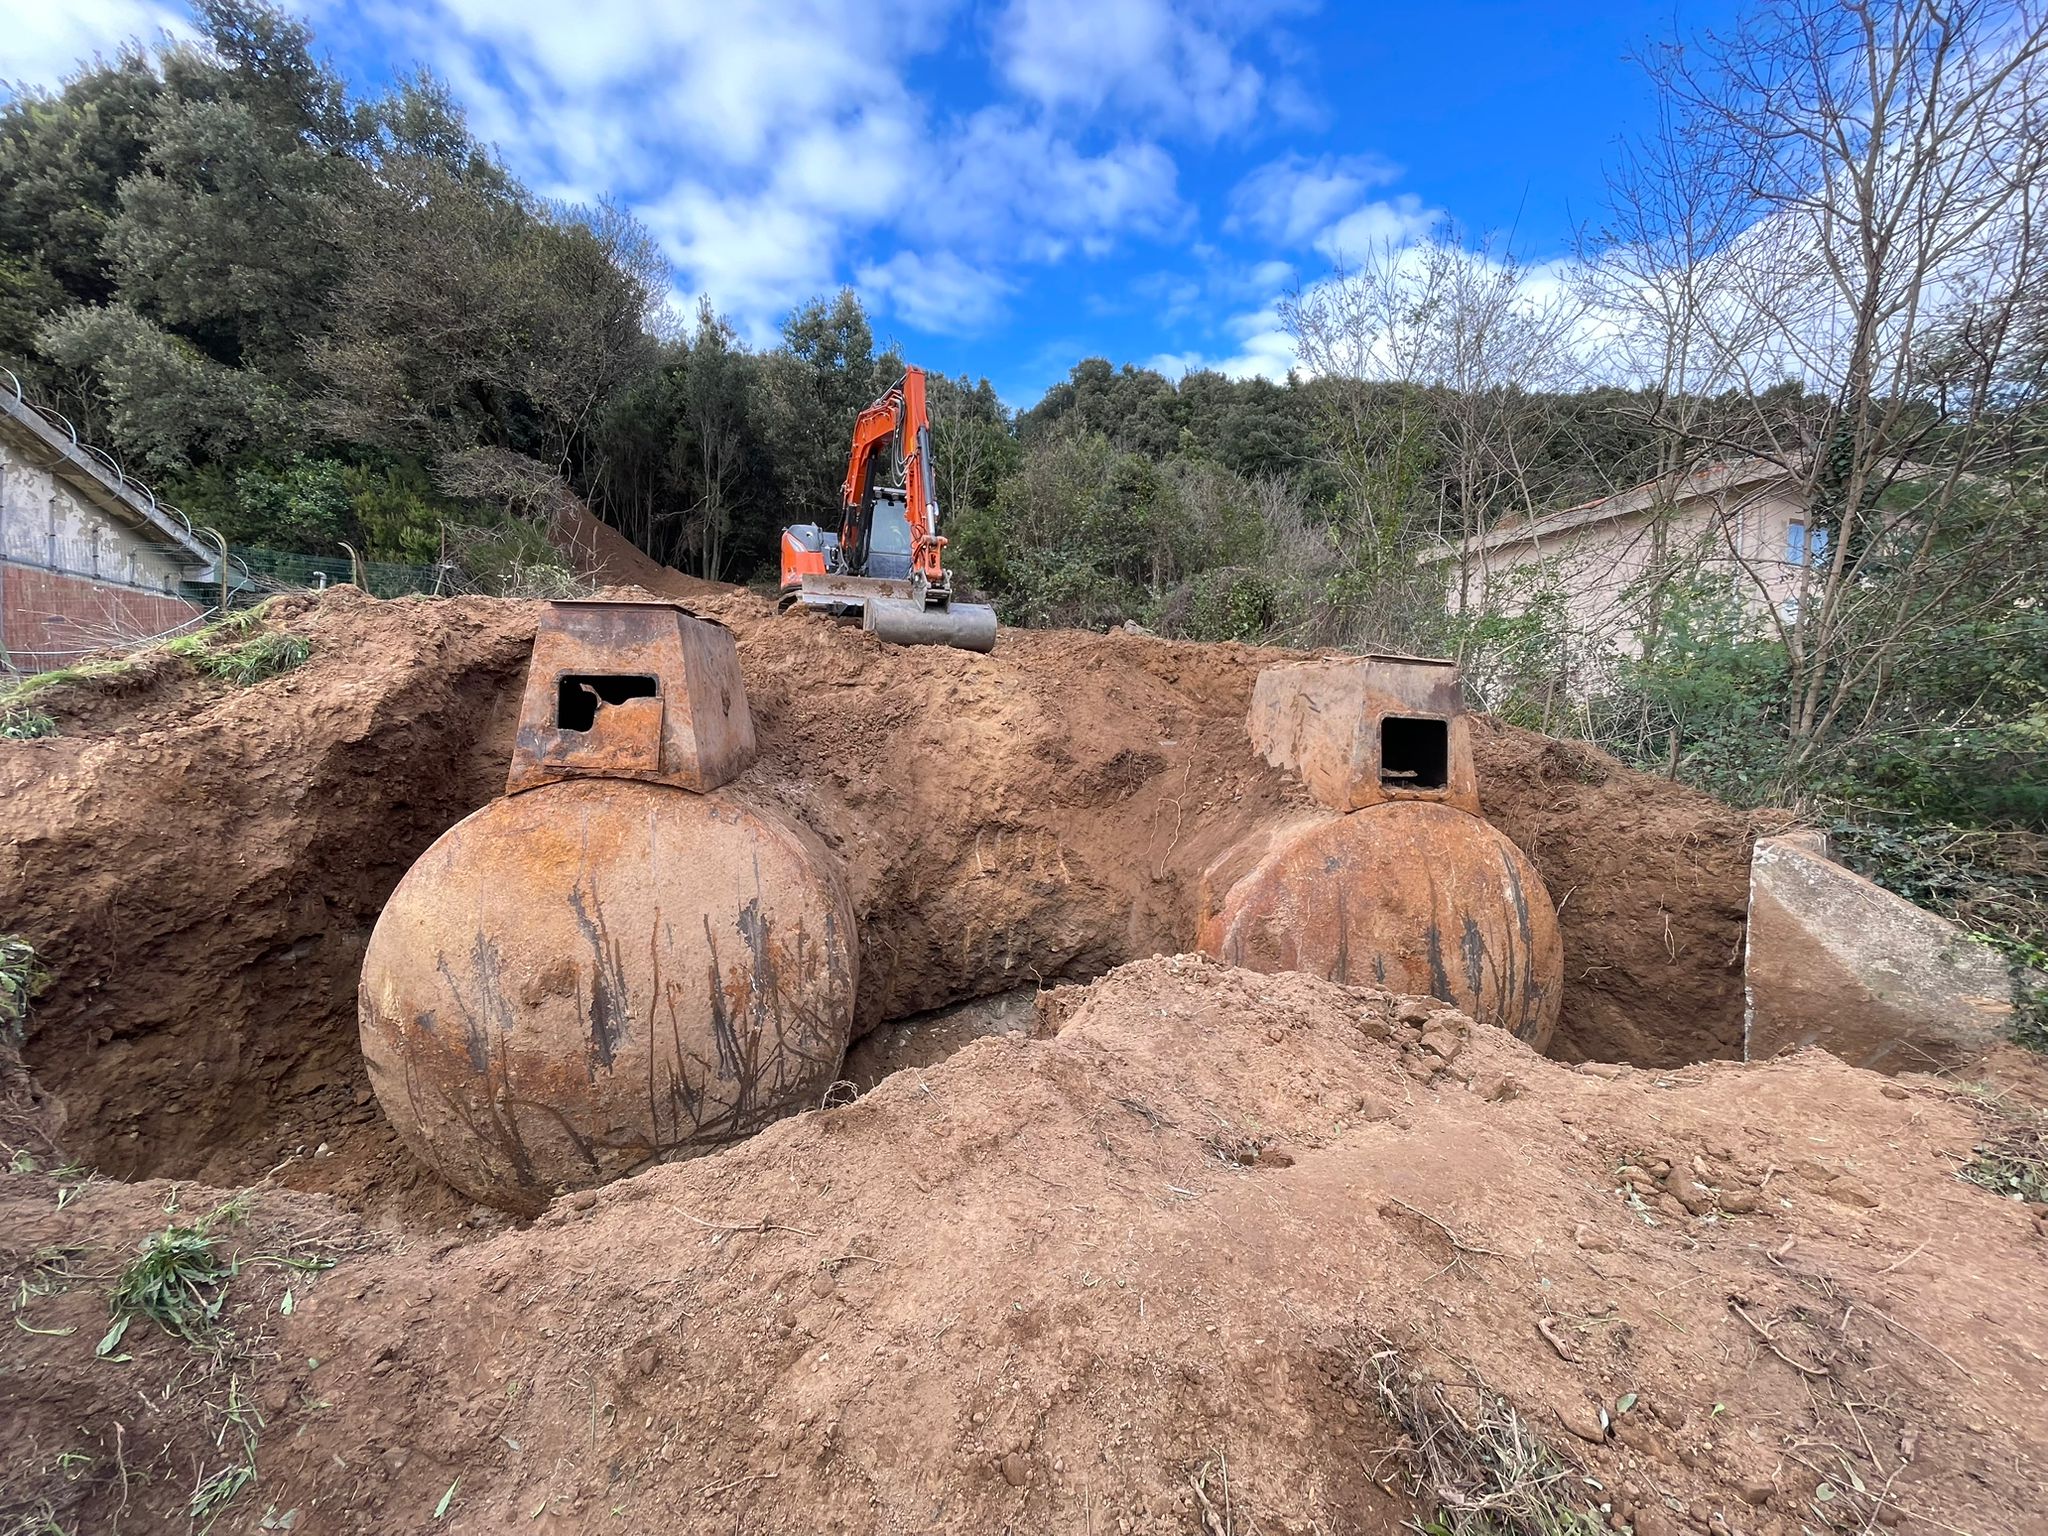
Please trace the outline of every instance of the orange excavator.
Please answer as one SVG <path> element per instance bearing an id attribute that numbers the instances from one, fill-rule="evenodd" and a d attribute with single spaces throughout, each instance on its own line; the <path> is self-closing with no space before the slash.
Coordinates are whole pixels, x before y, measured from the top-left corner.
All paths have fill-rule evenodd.
<path id="1" fill-rule="evenodd" d="M 785 611 L 816 609 L 841 617 L 859 617 L 863 628 L 886 642 L 901 645 L 940 644 L 986 653 L 994 648 L 998 621 L 991 606 L 953 601 L 953 577 L 942 561 L 947 540 L 939 534 L 924 372 L 912 367 L 881 397 L 858 414 L 841 499 L 841 525 L 836 535 L 813 523 L 786 527 L 781 538 L 781 604 Z"/>

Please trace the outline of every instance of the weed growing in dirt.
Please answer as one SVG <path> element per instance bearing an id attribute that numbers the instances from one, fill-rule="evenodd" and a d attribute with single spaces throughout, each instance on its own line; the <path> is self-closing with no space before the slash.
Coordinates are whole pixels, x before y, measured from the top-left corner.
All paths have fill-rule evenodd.
<path id="1" fill-rule="evenodd" d="M 271 604 L 267 602 L 233 613 L 191 633 L 162 644 L 163 653 L 186 660 L 202 673 L 245 687 L 300 666 L 311 656 L 311 646 L 304 638 L 265 628 Z"/>
<path id="2" fill-rule="evenodd" d="M 56 1520 L 56 1510 L 48 1500 L 44 1499 L 9 1515 L 7 1524 L 0 1525 L 0 1536 L 73 1536 Z"/>
<path id="3" fill-rule="evenodd" d="M 115 1320 L 94 1351 L 99 1357 L 119 1361 L 129 1357 L 115 1353 L 133 1319 L 146 1316 L 211 1359 L 210 1375 L 227 1374 L 225 1402 L 207 1401 L 207 1411 L 218 1420 L 213 1442 L 228 1460 L 198 1478 L 189 1500 L 188 1515 L 203 1534 L 256 1478 L 256 1450 L 263 1419 L 243 1394 L 240 1376 L 232 1367 L 247 1354 L 221 1322 L 232 1280 L 250 1265 L 272 1265 L 302 1272 L 330 1269 L 334 1260 L 275 1254 L 232 1255 L 222 1250 L 219 1228 L 241 1222 L 249 1212 L 252 1196 L 246 1191 L 189 1224 L 174 1223 L 143 1240 L 138 1256 L 122 1269 L 115 1282 L 111 1305 Z"/>
<path id="4" fill-rule="evenodd" d="M 139 1256 L 128 1264 L 117 1279 L 112 1300 L 115 1323 L 100 1348 L 103 1355 L 119 1344 L 128 1321 L 143 1315 L 198 1348 L 213 1350 L 218 1346 L 216 1326 L 227 1297 L 227 1285 L 246 1265 L 273 1265 L 306 1272 L 331 1268 L 332 1260 L 264 1254 L 230 1258 L 219 1250 L 218 1228 L 240 1222 L 247 1214 L 251 1198 L 246 1192 L 222 1204 L 192 1225 L 175 1223 L 143 1240 Z"/>
<path id="5" fill-rule="evenodd" d="M 240 686 L 248 686 L 300 666 L 311 656 L 311 646 L 304 638 L 275 631 L 263 631 L 235 645 L 222 646 L 218 642 L 223 633 L 241 633 L 247 629 L 238 616 L 218 626 L 171 643 L 165 650 L 190 662 L 202 672 Z"/>
<path id="6" fill-rule="evenodd" d="M 1959 1169 L 1959 1176 L 1996 1194 L 2033 1203 L 2048 1202 L 2048 1133 L 2039 1125 L 2017 1126 L 1996 1141 L 1979 1144 L 1971 1161 Z"/>
<path id="7" fill-rule="evenodd" d="M 201 1478 L 194 1491 L 187 1511 L 203 1535 L 242 1491 L 256 1481 L 255 1454 L 263 1421 L 255 1409 L 242 1399 L 239 1377 L 229 1376 L 226 1404 L 220 1408 L 221 1422 L 215 1437 L 216 1448 L 227 1450 L 230 1437 L 238 1441 L 228 1462 L 213 1472 Z"/>
<path id="8" fill-rule="evenodd" d="M 140 1256 L 120 1272 L 112 1302 L 117 1319 L 145 1316 L 196 1346 L 208 1346 L 225 1299 L 225 1282 L 233 1277 L 235 1267 L 218 1253 L 207 1223 L 194 1226 L 172 1225 L 144 1240 Z"/>
<path id="9" fill-rule="evenodd" d="M 13 704 L 0 710 L 0 739 L 23 741 L 40 739 L 56 734 L 56 723 L 50 715 L 27 704 Z"/>
<path id="10" fill-rule="evenodd" d="M 124 675 L 134 670 L 136 663 L 130 658 L 103 658 L 88 659 L 73 666 L 33 674 L 10 681 L 0 689 L 0 715 L 12 715 L 18 710 L 25 711 L 30 701 L 47 692 L 62 687 L 104 680 Z"/>
<path id="11" fill-rule="evenodd" d="M 1585 1507 L 1579 1476 L 1550 1449 L 1507 1400 L 1476 1379 L 1455 1411 L 1446 1398 L 1447 1387 L 1410 1370 L 1392 1345 L 1381 1339 L 1357 1361 L 1358 1383 L 1407 1434 L 1415 1447 L 1413 1471 L 1418 1485 L 1438 1506 L 1422 1530 L 1425 1536 L 1601 1536 L 1605 1529 L 1599 1516 Z"/>
<path id="12" fill-rule="evenodd" d="M 31 1004 L 36 996 L 50 981 L 49 973 L 39 963 L 33 947 L 27 939 L 17 934 L 0 935 L 0 1039 L 18 1045 L 23 1041 Z"/>
<path id="13" fill-rule="evenodd" d="M 311 645 L 301 637 L 270 630 L 237 646 L 209 653 L 197 659 L 197 664 L 212 675 L 240 686 L 247 686 L 298 667 L 310 657 Z"/>

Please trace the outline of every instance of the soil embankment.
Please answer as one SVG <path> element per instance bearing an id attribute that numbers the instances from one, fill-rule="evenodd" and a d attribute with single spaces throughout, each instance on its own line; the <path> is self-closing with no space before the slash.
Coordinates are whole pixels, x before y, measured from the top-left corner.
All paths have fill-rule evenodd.
<path id="1" fill-rule="evenodd" d="M 233 1347 L 209 1353 L 138 1321 L 114 1363 L 92 1357 L 107 1316 L 106 1279 L 174 1204 L 186 1221 L 222 1197 L 194 1187 L 95 1181 L 71 1192 L 46 1175 L 0 1177 L 0 1264 L 24 1324 L 0 1383 L 10 1482 L 76 1529 L 169 1529 L 196 1483 L 244 1453 L 221 1405 L 242 1403 L 258 1479 L 235 1509 L 304 1531 L 853 1531 L 1384 1532 L 1446 1499 L 1548 1496 L 1643 1536 L 1928 1528 L 2010 1536 L 2033 1530 L 2047 1440 L 2048 1320 L 2036 1305 L 2043 1243 L 2028 1212 L 1951 1176 L 1982 1131 L 1975 1102 L 1930 1081 L 1905 1087 L 1814 1053 L 1759 1067 L 1711 1062 L 1673 1073 L 1574 1070 L 1440 1010 L 1300 976 L 1259 976 L 1189 958 L 1145 960 L 1049 1002 L 1039 1036 L 980 1039 L 937 1067 L 897 1074 L 849 1106 L 788 1119 L 735 1149 L 560 1200 L 536 1224 L 468 1242 L 393 1239 L 307 1196 L 264 1195 L 247 1221 L 218 1227 L 224 1250 L 339 1261 L 317 1275 L 253 1264 L 230 1284 Z M 1492 1476 L 1461 1445 L 1467 1432 L 1493 1445 Z"/>

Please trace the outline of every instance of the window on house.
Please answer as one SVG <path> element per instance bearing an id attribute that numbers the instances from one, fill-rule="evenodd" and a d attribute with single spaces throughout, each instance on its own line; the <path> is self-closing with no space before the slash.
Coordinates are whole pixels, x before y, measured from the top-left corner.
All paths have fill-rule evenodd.
<path id="1" fill-rule="evenodd" d="M 1786 562 L 1795 566 L 1817 566 L 1825 563 L 1829 546 L 1829 534 L 1826 528 L 1809 528 L 1804 522 L 1794 521 L 1787 525 Z"/>

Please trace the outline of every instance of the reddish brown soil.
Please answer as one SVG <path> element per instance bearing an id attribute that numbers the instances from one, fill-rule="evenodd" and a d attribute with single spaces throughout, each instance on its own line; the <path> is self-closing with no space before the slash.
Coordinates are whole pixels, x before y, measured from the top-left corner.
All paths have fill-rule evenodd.
<path id="1" fill-rule="evenodd" d="M 246 690 L 207 680 L 172 658 L 153 659 L 128 678 L 50 696 L 64 734 L 37 744 L 0 744 L 0 886 L 12 894 L 7 924 L 34 939 L 56 980 L 37 1010 L 27 1060 L 63 1114 L 68 1151 L 118 1178 L 169 1174 L 233 1186 L 279 1167 L 286 1186 L 336 1193 L 373 1218 L 440 1226 L 469 1212 L 402 1153 L 369 1096 L 356 1045 L 354 990 L 363 948 L 386 894 L 429 840 L 501 789 L 536 605 L 491 599 L 373 601 L 347 588 L 279 603 L 275 621 L 312 642 L 310 663 Z M 1133 958 L 1191 947 L 1196 875 L 1260 820 L 1304 805 L 1300 791 L 1252 755 L 1241 723 L 1254 676 L 1283 653 L 1131 636 L 1007 631 L 995 656 L 892 648 L 823 618 L 778 618 L 764 599 L 660 571 L 626 547 L 605 557 L 734 626 L 763 754 L 738 788 L 808 824 L 846 861 L 860 920 L 860 1029 L 1018 986 L 1093 975 Z M 1749 828 L 1744 818 L 1701 795 L 1626 771 L 1600 755 L 1500 727 L 1477 733 L 1488 812 L 1533 856 L 1561 906 L 1568 969 L 1559 1054 L 1668 1064 L 1739 1051 L 1739 956 Z"/>
<path id="2" fill-rule="evenodd" d="M 196 1188 L 94 1181 L 66 1201 L 48 1175 L 0 1177 L 0 1273 L 21 1325 L 0 1365 L 1 1514 L 46 1512 L 64 1530 L 179 1530 L 193 1487 L 240 1453 L 228 1405 L 256 1417 L 256 1477 L 219 1529 L 325 1531 L 1382 1532 L 1480 1484 L 1414 1477 L 1413 1448 L 1383 1410 L 1434 1396 L 1434 1445 L 1500 1395 L 1572 1471 L 1557 1493 L 1643 1536 L 1923 1529 L 2012 1536 L 2036 1530 L 2048 1435 L 2048 1316 L 2036 1305 L 2046 1248 L 2029 1213 L 1952 1176 L 1984 1129 L 1979 1102 L 1931 1081 L 1902 1086 L 1812 1053 L 1760 1066 L 1709 1063 L 1676 1072 L 1572 1070 L 1442 1010 L 1296 976 L 1263 977 L 1192 959 L 1150 959 L 1046 1002 L 1053 1038 L 983 1038 L 937 1067 L 895 1076 L 849 1107 L 800 1115 L 727 1152 L 561 1200 L 535 1225 L 462 1244 L 376 1237 L 322 1199 L 268 1193 L 221 1241 L 245 1253 L 338 1258 L 318 1276 L 255 1263 L 226 1286 L 232 1337 L 205 1353 L 138 1321 L 115 1363 L 94 1360 L 113 1274 L 145 1232 L 221 1198 Z"/>

